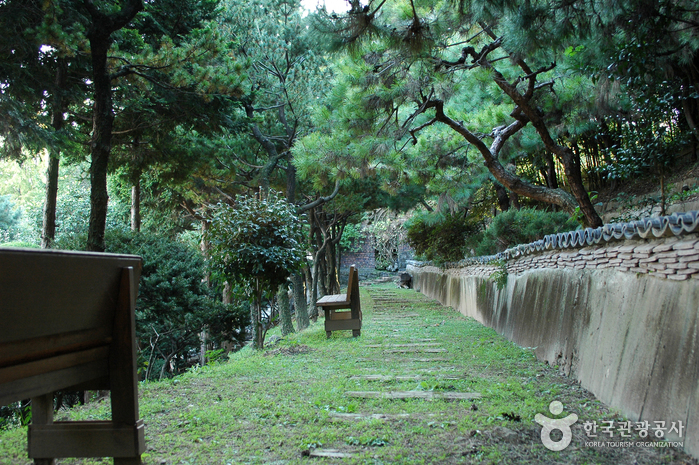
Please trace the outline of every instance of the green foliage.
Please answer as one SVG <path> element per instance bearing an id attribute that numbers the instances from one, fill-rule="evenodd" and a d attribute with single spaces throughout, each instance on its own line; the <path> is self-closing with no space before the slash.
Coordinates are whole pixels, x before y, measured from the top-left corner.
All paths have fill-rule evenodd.
<path id="1" fill-rule="evenodd" d="M 8 405 L 0 406 L 0 431 L 2 430 L 11 429 L 18 426 L 27 426 L 31 421 L 31 403 L 23 405 L 23 402 L 15 402 Z"/>
<path id="2" fill-rule="evenodd" d="M 34 248 L 39 249 L 40 245 L 37 244 L 32 242 L 20 241 L 11 241 L 9 242 L 1 243 L 0 246 L 4 247 L 25 248 Z"/>
<path id="3" fill-rule="evenodd" d="M 0 242 L 10 241 L 14 239 L 15 233 L 14 229 L 18 223 L 21 216 L 21 210 L 17 209 L 11 200 L 9 195 L 0 196 Z"/>
<path id="4" fill-rule="evenodd" d="M 578 223 L 567 214 L 562 212 L 552 212 L 527 208 L 523 208 L 519 210 L 512 209 L 497 215 L 485 231 L 477 237 L 474 237 L 470 243 L 474 246 L 476 255 L 491 255 L 516 245 L 529 243 L 542 238 L 546 235 L 576 229 Z"/>
<path id="5" fill-rule="evenodd" d="M 490 275 L 490 279 L 496 283 L 498 290 L 502 290 L 506 286 L 508 274 L 506 264 L 503 260 L 499 260 L 493 263 L 498 269 Z"/>
<path id="6" fill-rule="evenodd" d="M 255 197 L 238 196 L 234 206 L 219 203 L 213 211 L 207 236 L 210 243 L 210 268 L 222 279 L 230 282 L 241 281 L 249 283 L 258 280 L 273 289 L 285 282 L 289 275 L 300 267 L 305 257 L 305 251 L 302 244 L 303 237 L 301 224 L 293 206 L 287 202 L 276 192 L 271 192 L 266 200 L 260 200 Z"/>
<path id="7" fill-rule="evenodd" d="M 199 334 L 206 325 L 210 337 L 216 343 L 228 338 L 243 342 L 245 335 L 244 329 L 248 323 L 247 307 L 235 305 L 226 305 L 213 298 L 212 291 L 202 282 L 206 269 L 203 258 L 198 251 L 184 244 L 151 234 L 137 233 L 112 232 L 106 236 L 107 252 L 134 254 L 143 257 L 143 263 L 136 314 L 137 322 L 137 333 L 140 343 L 141 371 L 144 377 L 153 378 L 178 374 L 188 367 L 188 353 L 198 350 L 200 343 Z"/>
<path id="8" fill-rule="evenodd" d="M 59 182 L 69 185 L 71 189 L 59 189 L 57 198 L 56 221 L 56 235 L 55 248 L 75 250 L 85 250 L 90 211 L 90 190 L 86 172 L 87 168 L 85 164 L 72 166 L 62 166 L 63 172 Z M 114 185 L 110 179 L 108 183 L 108 188 L 110 196 L 106 224 L 106 229 L 112 233 L 129 231 L 129 205 L 115 193 Z M 35 209 L 33 221 L 36 229 L 40 230 L 42 222 L 41 209 Z"/>
<path id="9" fill-rule="evenodd" d="M 620 118 L 618 133 L 618 143 L 608 149 L 607 153 L 615 161 L 604 166 L 602 170 L 609 178 L 625 180 L 641 174 L 668 174 L 678 155 L 691 145 L 693 137 L 690 131 L 686 131 L 678 124 L 677 109 L 682 107 L 683 98 L 676 95 L 672 85 L 666 81 L 653 85 L 653 91 L 645 87 L 638 96 L 632 98 L 635 108 L 632 116 Z M 699 94 L 693 92 L 692 97 L 697 98 Z"/>
<path id="10" fill-rule="evenodd" d="M 361 224 L 356 224 L 350 223 L 345 226 L 340 242 L 340 247 L 342 251 L 349 252 L 358 252 L 362 250 L 362 244 L 366 238 L 362 231 L 362 227 Z"/>
<path id="11" fill-rule="evenodd" d="M 458 261 L 465 257 L 465 248 L 469 239 L 479 232 L 480 225 L 471 218 L 460 214 L 423 215 L 415 216 L 407 224 L 407 241 L 419 257 L 440 263 Z"/>

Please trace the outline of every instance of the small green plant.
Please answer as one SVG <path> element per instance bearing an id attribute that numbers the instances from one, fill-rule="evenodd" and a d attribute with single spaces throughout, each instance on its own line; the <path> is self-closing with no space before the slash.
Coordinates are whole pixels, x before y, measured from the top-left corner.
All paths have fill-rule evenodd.
<path id="1" fill-rule="evenodd" d="M 421 391 L 433 391 L 438 387 L 438 383 L 436 382 L 421 381 L 418 385 L 416 389 L 416 390 Z"/>
<path id="2" fill-rule="evenodd" d="M 497 266 L 497 270 L 490 274 L 490 279 L 496 283 L 498 290 L 502 290 L 506 286 L 507 282 L 508 275 L 507 268 L 505 261 L 501 260 L 498 260 L 492 263 L 493 265 Z"/>
<path id="3" fill-rule="evenodd" d="M 206 351 L 206 360 L 210 363 L 220 363 L 225 361 L 228 359 L 227 350 L 220 348 L 222 349 L 210 350 Z"/>
<path id="4" fill-rule="evenodd" d="M 256 349 L 263 349 L 266 331 L 262 318 L 262 301 L 270 297 L 305 260 L 305 251 L 303 245 L 303 230 L 294 206 L 285 201 L 281 194 L 271 191 L 265 199 L 254 197 L 237 196 L 234 205 L 219 203 L 213 211 L 206 237 L 210 242 L 210 252 L 209 265 L 213 273 L 222 281 L 246 283 L 249 299 L 252 306 L 253 344 Z"/>
<path id="5" fill-rule="evenodd" d="M 692 188 L 690 188 L 681 191 L 674 194 L 668 198 L 668 203 L 679 202 L 684 201 L 697 194 L 699 194 L 699 185 L 697 185 Z"/>
<path id="6" fill-rule="evenodd" d="M 366 438 L 363 437 L 357 438 L 350 436 L 345 441 L 347 445 L 353 446 L 376 447 L 381 447 L 386 446 L 388 442 L 383 438 L 378 438 L 374 437 Z"/>

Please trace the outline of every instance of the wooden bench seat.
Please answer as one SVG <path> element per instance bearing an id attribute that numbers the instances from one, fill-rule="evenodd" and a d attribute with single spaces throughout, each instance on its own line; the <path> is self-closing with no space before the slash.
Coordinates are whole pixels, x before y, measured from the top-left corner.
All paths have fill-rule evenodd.
<path id="1" fill-rule="evenodd" d="M 331 337 L 332 331 L 345 330 L 352 330 L 354 338 L 361 335 L 361 328 L 362 316 L 358 283 L 358 271 L 354 265 L 350 267 L 347 291 L 345 294 L 327 295 L 317 301 L 317 306 L 321 307 L 324 311 L 325 317 L 325 328 L 327 337 Z M 336 311 L 342 309 L 349 309 L 349 311 Z"/>
<path id="2" fill-rule="evenodd" d="M 0 405 L 32 398 L 32 421 L 28 434 L 28 455 L 38 464 L 51 464 L 60 457 L 114 457 L 114 463 L 120 465 L 135 465 L 141 463 L 140 455 L 145 451 L 144 424 L 139 418 L 137 385 L 135 331 L 135 303 L 141 267 L 140 256 L 22 249 L 0 249 L 0 379 Z M 111 421 L 79 422 L 53 422 L 53 392 L 58 390 L 111 390 Z"/>

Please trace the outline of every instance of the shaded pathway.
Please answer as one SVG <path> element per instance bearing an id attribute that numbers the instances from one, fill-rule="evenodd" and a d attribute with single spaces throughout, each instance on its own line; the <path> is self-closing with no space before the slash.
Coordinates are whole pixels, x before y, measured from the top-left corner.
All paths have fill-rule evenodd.
<path id="1" fill-rule="evenodd" d="M 416 435 L 405 444 L 415 448 L 416 455 L 425 455 L 428 463 L 585 463 L 614 464 L 697 463 L 693 459 L 678 451 L 655 447 L 626 447 L 633 442 L 620 436 L 601 437 L 585 431 L 584 424 L 617 425 L 625 420 L 608 410 L 572 380 L 536 361 L 530 352 L 516 347 L 485 327 L 413 291 L 382 287 L 368 287 L 363 295 L 365 308 L 362 337 L 357 343 L 365 349 L 356 362 L 366 374 L 349 376 L 366 389 L 345 391 L 346 398 L 359 399 L 358 412 L 350 413 L 333 412 L 330 416 L 334 422 L 380 422 L 392 424 L 396 431 L 417 423 L 425 426 L 412 429 Z M 573 411 L 581 420 L 573 425 L 570 445 L 559 453 L 543 447 L 540 427 L 534 420 L 536 412 L 560 419 Z M 311 451 L 311 456 L 353 458 L 358 451 L 345 447 L 341 449 L 320 449 Z M 565 411 L 557 417 L 547 411 L 548 403 L 555 400 L 564 403 Z M 412 407 L 404 402 L 432 402 L 431 406 L 420 412 L 409 413 Z M 430 443 L 429 436 L 440 437 L 441 444 Z M 454 320 L 460 320 L 461 333 L 454 329 Z M 593 442 L 605 443 L 604 447 L 592 446 Z M 552 440 L 564 439 L 554 433 Z"/>

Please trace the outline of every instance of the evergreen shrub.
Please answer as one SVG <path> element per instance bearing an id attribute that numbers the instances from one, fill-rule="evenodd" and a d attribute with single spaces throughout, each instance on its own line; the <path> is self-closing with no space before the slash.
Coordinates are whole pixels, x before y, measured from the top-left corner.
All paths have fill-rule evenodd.
<path id="1" fill-rule="evenodd" d="M 464 257 L 469 238 L 477 234 L 481 227 L 479 222 L 460 214 L 439 214 L 435 215 L 423 214 L 414 217 L 406 223 L 408 244 L 414 249 L 417 256 L 423 259 L 440 263 L 451 262 L 460 260 Z"/>
<path id="2" fill-rule="evenodd" d="M 214 294 L 215 289 L 209 289 L 203 280 L 206 272 L 205 262 L 200 252 L 187 244 L 154 234 L 110 231 L 106 237 L 107 252 L 140 255 L 143 259 L 136 314 L 140 354 L 140 368 L 142 375 L 151 378 L 176 375 L 190 365 L 188 358 L 199 351 L 201 330 L 206 327 L 209 339 L 218 347 L 223 340 L 232 340 L 241 345 L 245 338 L 245 328 L 249 323 L 248 307 L 237 304 L 224 305 Z"/>
<path id="3" fill-rule="evenodd" d="M 472 247 L 473 253 L 477 256 L 494 254 L 505 250 L 516 245 L 530 243 L 540 239 L 547 235 L 576 229 L 578 223 L 565 212 L 553 212 L 528 208 L 523 208 L 519 210 L 512 209 L 495 216 L 485 231 L 470 240 L 469 243 Z"/>
<path id="4" fill-rule="evenodd" d="M 438 264 L 458 261 L 468 256 L 492 255 L 517 245 L 533 242 L 547 235 L 576 229 L 578 223 L 566 213 L 545 211 L 528 208 L 518 210 L 512 209 L 495 216 L 485 229 L 481 222 L 471 217 L 448 214 L 424 214 L 413 217 L 406 225 L 408 229 L 407 235 L 409 244 L 420 259 L 432 261 Z"/>

